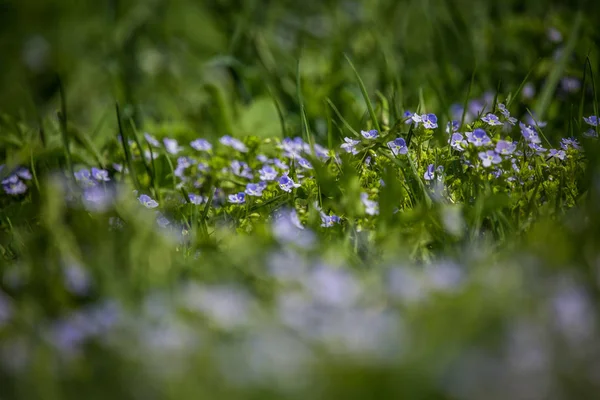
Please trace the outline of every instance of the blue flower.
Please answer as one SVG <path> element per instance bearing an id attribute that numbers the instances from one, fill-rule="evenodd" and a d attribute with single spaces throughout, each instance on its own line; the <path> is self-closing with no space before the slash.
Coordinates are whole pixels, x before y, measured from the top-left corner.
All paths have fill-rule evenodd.
<path id="1" fill-rule="evenodd" d="M 516 144 L 512 142 L 503 140 L 499 140 L 496 145 L 495 151 L 499 154 L 504 155 L 509 155 L 513 153 L 516 149 Z"/>
<path id="2" fill-rule="evenodd" d="M 561 160 L 564 160 L 566 156 L 566 152 L 563 150 L 550 149 L 549 154 L 548 153 L 549 158 L 557 158 Z"/>
<path id="3" fill-rule="evenodd" d="M 396 156 L 400 154 L 404 155 L 408 153 L 408 148 L 406 144 L 406 141 L 402 138 L 396 138 L 396 139 L 387 143 L 387 146 L 391 149 L 392 153 Z"/>
<path id="4" fill-rule="evenodd" d="M 595 129 L 591 128 L 589 129 L 583 133 L 583 136 L 589 138 L 597 138 L 598 136 L 598 134 Z"/>
<path id="5" fill-rule="evenodd" d="M 435 168 L 434 164 L 429 164 L 426 171 L 424 174 L 424 179 L 428 181 L 433 180 L 435 175 Z"/>
<path id="6" fill-rule="evenodd" d="M 16 175 L 12 175 L 12 176 L 2 182 L 4 190 L 7 194 L 13 195 L 17 195 L 25 193 L 27 191 L 27 187 Z"/>
<path id="7" fill-rule="evenodd" d="M 15 172 L 16 175 L 22 179 L 27 180 L 31 180 L 32 178 L 31 172 L 26 168 L 24 167 L 19 167 Z"/>
<path id="8" fill-rule="evenodd" d="M 547 150 L 538 143 L 534 143 L 532 142 L 527 145 L 537 153 L 535 154 L 542 155 L 546 152 L 546 151 Z"/>
<path id="9" fill-rule="evenodd" d="M 155 208 L 159 206 L 158 202 L 157 202 L 149 196 L 144 194 L 143 194 L 138 197 L 139 202 L 145 206 L 145 207 L 150 209 Z"/>
<path id="10" fill-rule="evenodd" d="M 489 150 L 485 152 L 480 152 L 478 155 L 481 160 L 484 167 L 489 167 L 493 164 L 497 164 L 501 162 L 502 160 L 501 156 L 493 150 Z"/>
<path id="11" fill-rule="evenodd" d="M 499 103 L 497 106 L 498 110 L 502 113 L 503 116 L 507 118 L 511 116 L 510 112 L 509 111 L 503 103 Z"/>
<path id="12" fill-rule="evenodd" d="M 97 181 L 110 181 L 110 179 L 108 175 L 108 171 L 107 171 L 103 169 L 92 168 L 91 171 L 91 176 Z"/>
<path id="13" fill-rule="evenodd" d="M 557 28 L 551 27 L 547 29 L 546 33 L 549 40 L 554 43 L 559 43 L 561 42 L 563 38 L 561 32 L 556 29 Z"/>
<path id="14" fill-rule="evenodd" d="M 364 131 L 361 130 L 361 135 L 365 138 L 369 140 L 376 139 L 379 135 L 378 131 L 373 129 L 374 130 Z"/>
<path id="15" fill-rule="evenodd" d="M 191 203 L 197 205 L 199 205 L 205 202 L 206 199 L 202 196 L 194 194 L 188 194 L 188 197 Z"/>
<path id="16" fill-rule="evenodd" d="M 79 296 L 84 296 L 88 294 L 92 286 L 92 279 L 88 272 L 78 264 L 72 263 L 63 268 L 63 275 L 65 288 L 72 294 Z"/>
<path id="17" fill-rule="evenodd" d="M 237 176 L 243 177 L 248 179 L 252 179 L 253 177 L 252 171 L 246 163 L 242 161 L 234 160 L 230 163 L 232 173 Z"/>
<path id="18" fill-rule="evenodd" d="M 198 151 L 205 151 L 207 152 L 212 150 L 212 145 L 207 140 L 203 139 L 196 139 L 190 143 L 190 146 L 194 149 Z"/>
<path id="19" fill-rule="evenodd" d="M 502 122 L 500 122 L 498 117 L 495 114 L 489 113 L 487 115 L 482 118 L 481 119 L 489 125 L 493 126 L 497 126 L 502 125 Z"/>
<path id="20" fill-rule="evenodd" d="M 298 163 L 302 168 L 307 169 L 313 169 L 313 167 L 311 163 L 307 160 L 305 158 L 299 157 L 298 159 Z"/>
<path id="21" fill-rule="evenodd" d="M 274 168 L 269 165 L 265 165 L 257 172 L 259 172 L 259 176 L 260 180 L 265 181 L 270 181 L 275 180 L 278 174 L 278 173 Z"/>
<path id="22" fill-rule="evenodd" d="M 462 134 L 460 133 L 453 133 L 451 138 L 450 140 L 450 144 L 452 148 L 458 151 L 464 151 L 464 147 L 462 147 L 467 145 L 467 143 L 464 139 Z"/>
<path id="23" fill-rule="evenodd" d="M 83 203 L 85 208 L 89 211 L 99 212 L 103 212 L 107 210 L 112 203 L 115 193 L 111 190 L 106 190 L 100 186 L 93 186 L 85 189 L 82 196 Z"/>
<path id="24" fill-rule="evenodd" d="M 524 99 L 530 99 L 534 97 L 536 93 L 536 91 L 535 87 L 531 82 L 527 82 L 523 87 L 522 91 L 522 95 Z"/>
<path id="25" fill-rule="evenodd" d="M 571 93 L 578 92 L 581 87 L 581 83 L 579 79 L 572 77 L 565 77 L 561 79 L 561 87 L 563 91 Z"/>
<path id="26" fill-rule="evenodd" d="M 599 119 L 597 116 L 593 115 L 589 117 L 583 117 L 584 121 L 591 126 L 595 127 L 599 125 Z"/>
<path id="27" fill-rule="evenodd" d="M 177 140 L 169 138 L 164 138 L 163 141 L 166 151 L 171 154 L 178 154 L 182 149 L 179 145 L 177 141 Z"/>
<path id="28" fill-rule="evenodd" d="M 410 118 L 415 124 L 417 127 L 422 121 L 422 116 L 419 115 L 415 113 L 411 115 Z"/>
<path id="29" fill-rule="evenodd" d="M 245 190 L 245 193 L 250 196 L 261 197 L 263 193 L 264 187 L 259 184 L 252 183 L 248 183 Z"/>
<path id="30" fill-rule="evenodd" d="M 277 158 L 274 158 L 273 161 L 273 165 L 274 163 L 275 167 L 283 170 L 289 170 L 289 169 L 288 165 L 284 162 Z"/>
<path id="31" fill-rule="evenodd" d="M 299 137 L 293 139 L 289 138 L 284 138 L 281 143 L 280 147 L 284 152 L 284 156 L 288 158 L 295 158 L 300 157 L 305 148 L 307 144 Z"/>
<path id="32" fill-rule="evenodd" d="M 452 120 L 447 123 L 446 133 L 448 134 L 452 133 L 457 132 L 460 126 L 460 122 L 456 120 Z"/>
<path id="33" fill-rule="evenodd" d="M 335 224 L 340 222 L 340 218 L 338 216 L 334 215 L 329 216 L 324 213 L 321 210 L 320 215 L 322 220 L 321 227 L 333 227 Z"/>
<path id="34" fill-rule="evenodd" d="M 536 120 L 532 115 L 528 114 L 525 118 L 527 124 L 541 128 L 545 127 L 547 124 L 547 122 L 539 121 Z"/>
<path id="35" fill-rule="evenodd" d="M 144 137 L 147 142 L 152 146 L 156 147 L 160 147 L 160 143 L 158 140 L 148 133 L 144 133 Z"/>
<path id="36" fill-rule="evenodd" d="M 240 152 L 244 152 L 244 153 L 248 151 L 248 148 L 239 140 L 227 135 L 224 136 L 219 139 L 220 143 L 224 145 L 232 148 Z"/>
<path id="37" fill-rule="evenodd" d="M 345 137 L 344 139 L 345 143 L 343 143 L 340 147 L 348 153 L 355 155 L 359 152 L 356 148 L 357 145 L 360 144 L 360 141 L 351 139 L 352 138 Z"/>
<path id="38" fill-rule="evenodd" d="M 379 213 L 379 207 L 377 202 L 369 199 L 367 193 L 361 193 L 361 201 L 365 207 L 365 212 L 369 215 L 378 215 Z"/>
<path id="39" fill-rule="evenodd" d="M 491 140 L 483 129 L 479 128 L 477 129 L 476 129 L 472 132 L 467 132 L 466 134 L 468 142 L 469 142 L 478 147 L 489 144 Z"/>
<path id="40" fill-rule="evenodd" d="M 246 194 L 243 192 L 238 192 L 240 193 L 229 195 L 228 197 L 228 201 L 231 203 L 237 204 L 241 204 L 245 203 L 245 198 Z"/>
<path id="41" fill-rule="evenodd" d="M 581 150 L 581 147 L 579 143 L 576 139 L 571 137 L 572 138 L 565 138 L 561 139 L 561 146 L 564 150 L 568 150 L 570 147 L 576 150 Z"/>
<path id="42" fill-rule="evenodd" d="M 162 228 L 166 228 L 171 223 L 170 220 L 161 213 L 159 212 L 157 212 L 156 217 L 156 221 L 158 225 Z"/>
<path id="43" fill-rule="evenodd" d="M 541 143 L 541 140 L 538 135 L 535 129 L 532 128 L 532 127 L 522 123 L 520 123 L 520 126 L 521 132 L 526 141 L 527 141 L 531 143 Z"/>
<path id="44" fill-rule="evenodd" d="M 282 175 L 279 179 L 278 181 L 280 188 L 286 192 L 291 192 L 293 188 L 296 188 L 301 186 L 301 185 L 294 182 L 290 177 L 286 175 Z"/>
<path id="45" fill-rule="evenodd" d="M 423 124 L 423 126 L 427 129 L 435 129 L 438 127 L 436 114 L 425 114 L 421 116 L 421 120 Z"/>
<path id="46" fill-rule="evenodd" d="M 89 170 L 87 169 L 79 169 L 81 170 L 75 172 L 74 174 L 76 181 L 86 181 L 90 180 L 91 176 L 91 174 Z"/>
<path id="47" fill-rule="evenodd" d="M 263 154 L 258 154 L 256 157 L 257 160 L 264 164 L 264 163 L 268 163 L 269 161 L 268 157 Z"/>

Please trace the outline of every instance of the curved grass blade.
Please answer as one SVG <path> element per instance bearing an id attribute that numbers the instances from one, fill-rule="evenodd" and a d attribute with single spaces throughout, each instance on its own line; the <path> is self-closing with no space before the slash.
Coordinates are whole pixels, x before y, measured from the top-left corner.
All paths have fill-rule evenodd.
<path id="1" fill-rule="evenodd" d="M 367 106 L 368 112 L 372 121 L 374 128 L 381 132 L 381 128 L 370 99 L 367 92 L 366 88 L 358 72 L 350 59 L 345 53 L 344 56 L 348 62 L 354 73 L 358 83 L 360 89 L 364 99 Z"/>

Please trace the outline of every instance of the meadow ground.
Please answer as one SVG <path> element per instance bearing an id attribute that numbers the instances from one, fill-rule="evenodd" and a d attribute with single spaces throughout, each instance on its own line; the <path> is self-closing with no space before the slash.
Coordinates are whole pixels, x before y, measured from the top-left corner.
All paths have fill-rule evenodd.
<path id="1" fill-rule="evenodd" d="M 596 26 L 600 8 L 594 1 L 566 7 L 562 2 L 437 0 L 396 2 L 392 0 L 276 2 L 113 0 L 94 4 L 59 2 L 1 2 L 0 11 L 0 113 L 0 399 L 138 398 L 163 399 L 378 398 L 441 399 L 588 399 L 600 392 L 600 158 L 598 90 L 600 30 Z"/>

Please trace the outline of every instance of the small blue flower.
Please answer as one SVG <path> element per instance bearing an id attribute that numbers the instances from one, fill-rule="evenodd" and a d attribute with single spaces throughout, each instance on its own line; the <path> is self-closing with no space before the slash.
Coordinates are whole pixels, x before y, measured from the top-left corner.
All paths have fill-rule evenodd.
<path id="1" fill-rule="evenodd" d="M 565 77 L 561 79 L 561 86 L 562 90 L 569 93 L 573 93 L 578 91 L 581 87 L 581 83 L 579 79 L 572 77 Z"/>
<path id="2" fill-rule="evenodd" d="M 26 168 L 24 167 L 19 167 L 15 172 L 16 175 L 22 179 L 27 180 L 31 180 L 32 178 L 31 172 Z"/>
<path id="3" fill-rule="evenodd" d="M 268 157 L 263 154 L 258 154 L 256 157 L 257 160 L 264 164 L 269 162 L 269 161 Z"/>
<path id="4" fill-rule="evenodd" d="M 435 168 L 434 164 L 429 164 L 426 171 L 424 174 L 424 179 L 428 181 L 433 180 L 435 175 Z"/>
<path id="5" fill-rule="evenodd" d="M 572 138 L 565 138 L 561 139 L 561 147 L 565 150 L 569 150 L 567 149 L 572 148 L 576 150 L 581 150 L 581 147 L 577 139 L 570 137 Z"/>
<path id="6" fill-rule="evenodd" d="M 257 172 L 259 172 L 259 176 L 260 180 L 265 181 L 270 181 L 275 180 L 278 174 L 278 173 L 274 168 L 269 165 L 265 165 Z"/>
<path id="7" fill-rule="evenodd" d="M 245 193 L 250 196 L 261 197 L 262 197 L 264 187 L 259 184 L 251 183 L 250 183 L 246 185 Z"/>
<path id="8" fill-rule="evenodd" d="M 311 163 L 307 160 L 305 158 L 299 157 L 298 159 L 298 163 L 302 168 L 307 169 L 313 169 L 313 167 Z"/>
<path id="9" fill-rule="evenodd" d="M 538 143 L 534 143 L 532 142 L 527 145 L 537 153 L 535 154 L 542 155 L 547 151 L 547 150 Z"/>
<path id="10" fill-rule="evenodd" d="M 212 150 L 212 145 L 207 140 L 203 139 L 196 139 L 190 143 L 190 146 L 194 149 L 198 151 L 204 151 L 208 152 Z"/>
<path id="11" fill-rule="evenodd" d="M 64 283 L 66 290 L 73 294 L 77 296 L 84 296 L 88 294 L 92 286 L 92 279 L 88 272 L 78 264 L 72 263 L 63 268 L 63 273 Z"/>
<path id="12" fill-rule="evenodd" d="M 547 29 L 546 33 L 549 40 L 554 43 L 560 43 L 563 39 L 562 35 L 560 31 L 553 27 L 551 27 Z"/>
<path id="13" fill-rule="evenodd" d="M 366 214 L 374 216 L 379 214 L 379 206 L 377 202 L 369 199 L 367 193 L 361 193 L 361 201 L 365 207 L 365 210 Z"/>
<path id="14" fill-rule="evenodd" d="M 502 125 L 502 122 L 500 122 L 498 117 L 495 114 L 489 113 L 487 115 L 482 118 L 481 119 L 489 125 L 493 126 L 497 126 Z"/>
<path id="15" fill-rule="evenodd" d="M 522 91 L 522 95 L 524 99 L 530 99 L 534 97 L 536 93 L 536 91 L 535 87 L 531 82 L 527 82 L 523 87 Z"/>
<path id="16" fill-rule="evenodd" d="M 205 202 L 207 200 L 202 196 L 194 194 L 188 194 L 188 197 L 191 203 L 197 205 L 199 205 Z"/>
<path id="17" fill-rule="evenodd" d="M 158 140 L 148 133 L 144 133 L 144 137 L 145 139 L 151 146 L 156 147 L 160 147 L 160 143 Z"/>
<path id="18" fill-rule="evenodd" d="M 27 186 L 20 180 L 14 175 L 3 181 L 3 186 L 4 190 L 7 194 L 14 195 L 24 194 L 27 190 Z M 17 179 L 12 179 L 13 176 Z"/>
<path id="19" fill-rule="evenodd" d="M 502 113 L 503 116 L 507 118 L 511 116 L 510 112 L 509 111 L 503 103 L 499 103 L 497 106 L 498 110 Z"/>
<path id="20" fill-rule="evenodd" d="M 340 222 L 340 218 L 338 216 L 334 215 L 329 216 L 324 213 L 321 210 L 320 215 L 322 220 L 321 227 L 325 227 L 330 228 L 328 227 L 333 227 L 335 224 Z"/>
<path id="21" fill-rule="evenodd" d="M 536 130 L 530 126 L 526 125 L 527 124 L 520 123 L 520 126 L 521 132 L 526 141 L 530 142 L 531 143 L 541 143 L 541 139 L 540 139 Z"/>
<path id="22" fill-rule="evenodd" d="M 171 154 L 178 154 L 182 149 L 179 145 L 177 141 L 177 140 L 169 138 L 164 138 L 163 141 L 166 151 Z"/>
<path id="23" fill-rule="evenodd" d="M 489 150 L 485 152 L 480 152 L 478 155 L 481 160 L 484 167 L 489 167 L 493 164 L 497 164 L 501 162 L 502 160 L 501 156 L 493 150 Z"/>
<path id="24" fill-rule="evenodd" d="M 297 158 L 301 156 L 301 154 L 308 145 L 299 137 L 292 138 L 284 138 L 281 143 L 279 147 L 283 150 L 284 156 L 288 158 Z"/>
<path id="25" fill-rule="evenodd" d="M 139 202 L 147 208 L 151 209 L 155 208 L 159 206 L 158 202 L 157 202 L 149 196 L 144 194 L 143 194 L 138 197 Z"/>
<path id="26" fill-rule="evenodd" d="M 392 153 L 396 156 L 400 154 L 404 155 L 408 153 L 408 148 L 406 144 L 406 141 L 402 138 L 396 138 L 396 139 L 387 143 L 387 146 L 391 149 Z"/>
<path id="27" fill-rule="evenodd" d="M 157 212 L 156 217 L 156 221 L 159 226 L 159 227 L 164 228 L 171 224 L 170 220 L 160 212 Z"/>
<path id="28" fill-rule="evenodd" d="M 450 144 L 452 148 L 458 151 L 464 151 L 464 147 L 466 147 L 467 143 L 464 139 L 462 134 L 460 133 L 453 133 L 451 138 L 450 140 Z"/>
<path id="29" fill-rule="evenodd" d="M 598 134 L 595 129 L 591 128 L 589 129 L 583 133 L 583 136 L 589 138 L 598 138 Z"/>
<path id="30" fill-rule="evenodd" d="M 374 130 L 364 131 L 361 130 L 361 135 L 365 138 L 369 140 L 376 139 L 379 135 L 378 131 L 373 129 Z"/>
<path id="31" fill-rule="evenodd" d="M 534 117 L 534 116 L 528 114 L 525 118 L 527 124 L 541 128 L 545 127 L 547 124 L 547 122 L 539 121 L 537 121 Z"/>
<path id="32" fill-rule="evenodd" d="M 75 172 L 74 175 L 76 180 L 79 181 L 85 181 L 90 180 L 91 176 L 91 174 L 89 170 L 87 169 L 82 169 L 80 170 Z"/>
<path id="33" fill-rule="evenodd" d="M 422 121 L 422 116 L 421 116 L 416 113 L 415 113 L 411 115 L 410 118 L 415 124 L 415 126 L 418 126 Z"/>
<path id="34" fill-rule="evenodd" d="M 599 125 L 599 119 L 597 116 L 593 115 L 589 116 L 591 117 L 583 117 L 584 121 L 591 126 L 595 127 Z"/>
<path id="35" fill-rule="evenodd" d="M 239 140 L 227 135 L 224 136 L 219 139 L 220 143 L 224 145 L 232 148 L 240 152 L 244 153 L 248 151 L 248 148 Z"/>
<path id="36" fill-rule="evenodd" d="M 91 176 L 97 181 L 110 181 L 110 179 L 107 171 L 103 169 L 92 168 L 91 171 Z"/>
<path id="37" fill-rule="evenodd" d="M 122 164 L 117 163 L 113 163 L 112 165 L 115 171 L 119 172 L 123 172 L 123 168 Z"/>
<path id="38" fill-rule="evenodd" d="M 452 120 L 447 123 L 446 133 L 449 134 L 453 133 L 458 131 L 460 126 L 460 122 L 456 120 Z"/>
<path id="39" fill-rule="evenodd" d="M 242 161 L 234 160 L 230 163 L 232 173 L 237 176 L 242 177 L 249 179 L 252 179 L 253 177 L 252 171 L 246 163 Z"/>
<path id="40" fill-rule="evenodd" d="M 421 116 L 421 120 L 423 124 L 423 126 L 427 129 L 435 129 L 438 127 L 436 114 L 425 114 Z"/>
<path id="41" fill-rule="evenodd" d="M 291 192 L 293 188 L 296 188 L 301 186 L 301 185 L 294 182 L 290 177 L 286 175 L 282 175 L 279 179 L 278 181 L 280 188 L 286 192 Z"/>
<path id="42" fill-rule="evenodd" d="M 473 132 L 467 132 L 466 134 L 468 142 L 472 143 L 474 145 L 477 147 L 483 146 L 488 144 L 491 143 L 491 139 L 489 138 L 484 130 L 480 128 L 476 128 Z"/>
<path id="43" fill-rule="evenodd" d="M 496 145 L 495 151 L 499 154 L 504 155 L 509 155 L 513 153 L 516 149 L 516 144 L 512 142 L 503 140 L 499 140 Z"/>
<path id="44" fill-rule="evenodd" d="M 357 145 L 360 144 L 360 141 L 351 139 L 352 138 L 345 137 L 344 139 L 345 143 L 343 143 L 340 147 L 348 153 L 355 155 L 359 152 L 356 148 Z"/>
<path id="45" fill-rule="evenodd" d="M 285 171 L 289 170 L 289 169 L 288 165 L 284 162 L 277 158 L 275 158 L 271 161 L 273 161 L 273 165 L 275 165 L 275 167 Z"/>
<path id="46" fill-rule="evenodd" d="M 548 156 L 551 158 L 557 158 L 561 160 L 564 160 L 566 156 L 566 152 L 563 150 L 550 149 Z"/>
<path id="47" fill-rule="evenodd" d="M 245 198 L 246 194 L 244 192 L 240 192 L 236 194 L 232 194 L 228 196 L 228 201 L 231 203 L 237 204 L 241 204 L 245 203 Z"/>

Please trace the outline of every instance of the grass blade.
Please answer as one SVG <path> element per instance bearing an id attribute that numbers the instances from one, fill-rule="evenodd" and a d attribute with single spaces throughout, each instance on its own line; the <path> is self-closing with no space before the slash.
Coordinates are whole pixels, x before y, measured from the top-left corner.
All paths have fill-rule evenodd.
<path id="1" fill-rule="evenodd" d="M 360 89 L 366 104 L 371 120 L 373 124 L 374 128 L 381 132 L 381 128 L 370 99 L 367 92 L 366 88 L 358 72 L 349 57 L 345 53 L 344 56 L 348 62 L 354 73 L 358 83 Z"/>

